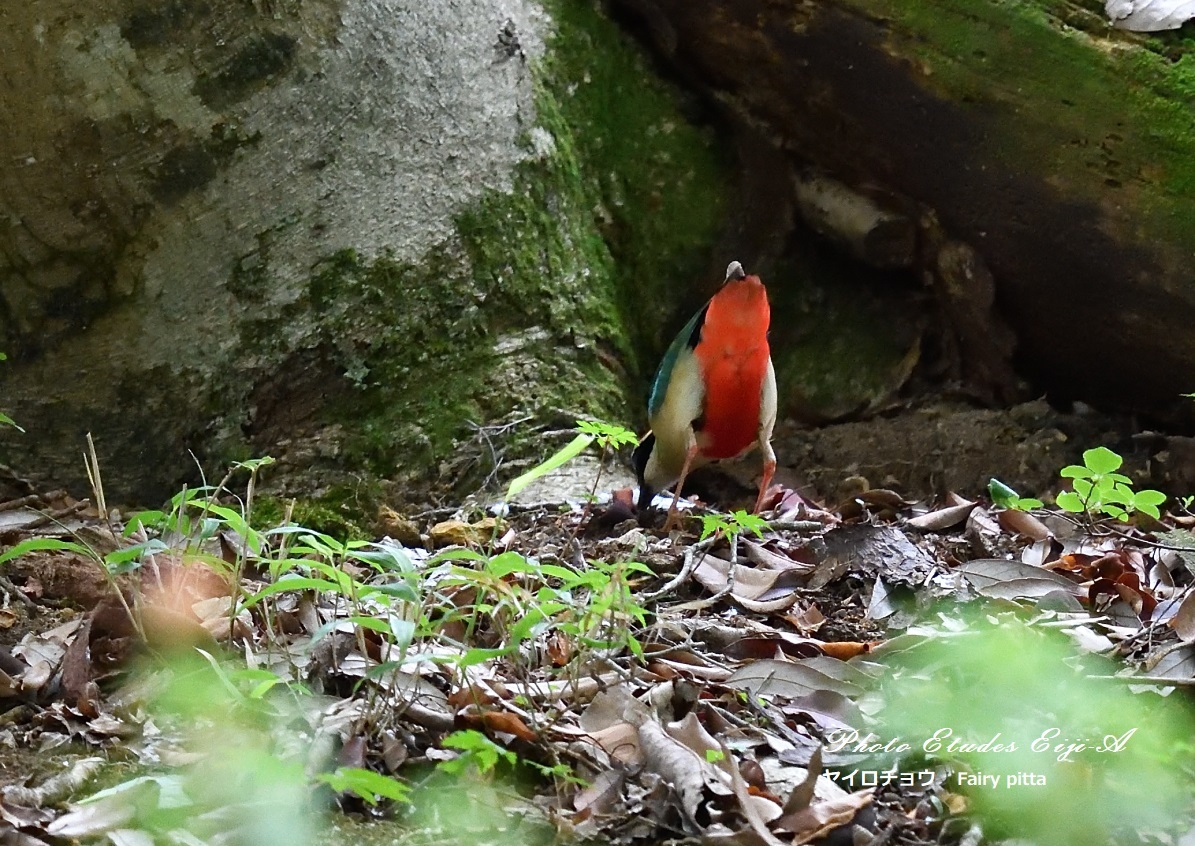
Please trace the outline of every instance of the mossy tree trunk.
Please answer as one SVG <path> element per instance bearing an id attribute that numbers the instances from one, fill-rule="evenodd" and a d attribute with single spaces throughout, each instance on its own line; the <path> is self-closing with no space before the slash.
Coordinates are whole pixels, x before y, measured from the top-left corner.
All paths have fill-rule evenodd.
<path id="1" fill-rule="evenodd" d="M 1145 38 L 1112 30 L 1102 18 L 1102 3 L 1059 0 L 788 0 L 615 0 L 641 27 L 676 70 L 778 142 L 797 170 L 813 165 L 864 193 L 883 195 L 919 220 L 920 253 L 913 263 L 947 301 L 945 313 L 961 321 L 962 351 L 987 360 L 971 370 L 994 372 L 1011 343 L 1001 325 L 1011 327 L 1018 371 L 1051 395 L 1163 413 L 1185 403 L 1177 395 L 1195 387 L 1195 171 L 1195 49 L 1181 34 Z"/>
<path id="2" fill-rule="evenodd" d="M 417 480 L 445 466 L 467 425 L 564 410 L 628 419 L 644 378 L 634 350 L 660 322 L 642 303 L 664 301 L 666 283 L 688 285 L 710 267 L 728 171 L 714 135 L 686 120 L 673 89 L 654 80 L 637 49 L 589 4 L 496 0 L 422 4 L 388 0 L 274 0 L 259 3 L 44 0 L 0 9 L 0 301 L 4 352 L 0 406 L 28 430 L 0 434 L 0 459 L 19 479 L 83 487 L 83 435 L 94 432 L 111 501 L 153 501 L 196 473 L 189 451 L 216 477 L 228 461 L 268 453 L 282 460 L 272 479 L 308 496 L 377 489 L 373 482 Z"/>

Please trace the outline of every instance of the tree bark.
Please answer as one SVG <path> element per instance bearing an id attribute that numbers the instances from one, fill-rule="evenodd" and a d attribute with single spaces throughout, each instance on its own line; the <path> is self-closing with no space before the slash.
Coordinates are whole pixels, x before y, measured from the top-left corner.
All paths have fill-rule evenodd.
<path id="1" fill-rule="evenodd" d="M 447 473 L 455 476 L 454 443 L 475 425 L 564 409 L 626 419 L 629 386 L 642 377 L 632 341 L 654 330 L 663 315 L 635 308 L 631 292 L 650 303 L 664 280 L 700 278 L 717 229 L 726 170 L 712 134 L 686 121 L 670 88 L 650 78 L 642 59 L 593 8 L 553 2 L 554 17 L 532 0 L 456 0 L 421 4 L 393 0 L 106 0 L 42 0 L 0 8 L 0 327 L 9 361 L 1 368 L 0 407 L 28 430 L 0 432 L 0 459 L 17 478 L 84 488 L 83 435 L 94 433 L 111 501 L 155 501 L 196 476 L 194 460 L 217 479 L 225 462 L 268 453 L 281 460 L 270 476 L 293 492 L 322 495 Z M 651 207 L 686 226 L 679 235 L 627 224 Z M 673 125 L 653 141 L 650 126 Z"/>

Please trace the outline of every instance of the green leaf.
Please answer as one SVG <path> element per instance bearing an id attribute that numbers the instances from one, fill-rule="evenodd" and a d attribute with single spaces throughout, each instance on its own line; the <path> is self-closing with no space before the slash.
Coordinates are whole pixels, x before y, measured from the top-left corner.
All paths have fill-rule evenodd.
<path id="1" fill-rule="evenodd" d="M 1165 502 L 1166 498 L 1166 494 L 1157 490 L 1149 489 L 1138 491 L 1134 496 L 1134 504 L 1139 507 L 1143 504 L 1158 506 Z"/>
<path id="2" fill-rule="evenodd" d="M 1076 479 L 1081 478 L 1085 479 L 1091 477 L 1091 472 L 1088 468 L 1076 465 L 1068 465 L 1060 470 L 1060 476 L 1064 478 L 1069 478 Z"/>
<path id="3" fill-rule="evenodd" d="M 122 534 L 123 537 L 130 537 L 137 529 L 142 527 L 151 528 L 156 528 L 165 523 L 167 516 L 163 511 L 157 510 L 145 510 L 137 513 L 131 516 Z"/>
<path id="4" fill-rule="evenodd" d="M 413 603 L 418 602 L 420 598 L 418 592 L 412 585 L 405 582 L 395 582 L 384 584 L 371 586 L 373 591 L 388 596 L 393 597 L 400 600 Z"/>
<path id="5" fill-rule="evenodd" d="M 1014 489 L 994 477 L 989 480 L 988 487 L 989 496 L 995 506 L 1005 508 L 1015 508 L 1014 504 L 1019 498 L 1017 493 Z"/>
<path id="6" fill-rule="evenodd" d="M 1083 500 L 1076 494 L 1072 492 L 1065 492 L 1058 494 L 1056 500 L 1056 504 L 1064 510 L 1073 513 L 1081 513 L 1085 511 Z"/>
<path id="7" fill-rule="evenodd" d="M 1087 450 L 1083 454 L 1084 463 L 1093 473 L 1104 474 L 1115 472 L 1123 463 L 1123 459 L 1116 452 L 1102 446 Z"/>
<path id="8" fill-rule="evenodd" d="M 1126 510 L 1117 505 L 1111 504 L 1104 504 L 1101 509 L 1103 512 L 1116 519 L 1121 520 L 1127 520 L 1128 514 Z"/>
<path id="9" fill-rule="evenodd" d="M 1039 509 L 1044 507 L 1044 503 L 1040 500 L 1035 498 L 1017 498 L 1012 507 L 1017 510 L 1028 511 L 1034 509 Z"/>
<path id="10" fill-rule="evenodd" d="M 514 573 L 533 575 L 538 575 L 538 567 L 517 552 L 504 552 L 489 560 L 484 570 L 497 578 L 503 578 Z"/>
<path id="11" fill-rule="evenodd" d="M 579 434 L 571 442 L 540 464 L 510 482 L 505 499 L 509 501 L 533 482 L 558 468 L 584 451 L 594 440 L 594 436 L 586 434 Z"/>
<path id="12" fill-rule="evenodd" d="M 427 565 L 432 566 L 446 561 L 455 560 L 486 561 L 485 556 L 473 550 L 461 548 L 442 551 L 428 558 Z"/>
<path id="13" fill-rule="evenodd" d="M 68 551 L 95 558 L 93 551 L 83 544 L 51 538 L 36 538 L 22 541 L 0 556 L 0 564 L 24 555 L 30 552 L 47 550 L 56 551 Z"/>
<path id="14" fill-rule="evenodd" d="M 5 414 L 0 413 L 0 423 L 14 428 L 23 433 L 26 431 L 15 422 L 12 418 Z"/>
<path id="15" fill-rule="evenodd" d="M 371 805 L 376 805 L 381 797 L 397 802 L 404 803 L 409 801 L 410 788 L 405 784 L 392 777 L 386 776 L 367 769 L 351 767 L 338 767 L 334 772 L 319 774 L 318 780 L 327 784 L 334 791 L 340 793 L 352 792 Z"/>
<path id="16" fill-rule="evenodd" d="M 275 594 L 290 591 L 314 590 L 319 591 L 340 591 L 340 587 L 336 582 L 313 578 L 292 576 L 288 575 L 271 584 L 249 597 L 242 603 L 241 608 L 249 608 L 257 604 L 263 599 Z"/>
<path id="17" fill-rule="evenodd" d="M 159 539 L 155 538 L 120 549 L 115 550 L 104 557 L 105 564 L 109 571 L 114 573 L 125 572 L 130 568 L 122 566 L 131 563 L 138 563 L 145 556 L 168 550 L 168 546 Z"/>

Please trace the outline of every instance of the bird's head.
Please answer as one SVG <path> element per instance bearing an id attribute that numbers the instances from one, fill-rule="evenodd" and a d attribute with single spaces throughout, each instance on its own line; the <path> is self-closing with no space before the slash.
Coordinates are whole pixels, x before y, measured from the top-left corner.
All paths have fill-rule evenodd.
<path id="1" fill-rule="evenodd" d="M 652 498 L 662 485 L 655 477 L 657 473 L 656 468 L 657 461 L 654 453 L 656 441 L 654 433 L 649 433 L 636 448 L 633 453 L 633 462 L 639 485 L 639 495 L 637 506 L 641 510 L 651 503 Z M 663 484 L 667 483 L 666 479 Z"/>

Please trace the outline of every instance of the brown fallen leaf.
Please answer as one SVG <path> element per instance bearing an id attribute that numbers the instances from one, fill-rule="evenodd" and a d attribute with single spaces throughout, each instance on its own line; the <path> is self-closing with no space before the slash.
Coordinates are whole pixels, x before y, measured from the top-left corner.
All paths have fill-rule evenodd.
<path id="1" fill-rule="evenodd" d="M 1022 535 L 1034 541 L 1045 541 L 1053 538 L 1053 534 L 1043 522 L 1028 512 L 1014 509 L 1007 509 L 997 514 L 997 520 L 1000 526 L 1006 531 Z"/>
<path id="2" fill-rule="evenodd" d="M 767 660 L 754 662 L 737 670 L 724 682 L 725 686 L 749 691 L 757 695 L 780 695 L 793 698 L 810 694 L 820 690 L 832 691 L 849 697 L 861 695 L 863 689 L 853 682 L 834 677 L 802 662 Z"/>
<path id="3" fill-rule="evenodd" d="M 644 756 L 644 765 L 647 770 L 658 775 L 671 786 L 680 801 L 682 811 L 689 820 L 695 820 L 706 782 L 706 776 L 703 770 L 709 764 L 679 741 L 667 734 L 659 724 L 652 720 L 648 720 L 639 727 L 638 735 Z"/>
<path id="4" fill-rule="evenodd" d="M 694 571 L 694 579 L 716 595 L 728 588 L 730 573 L 734 573 L 734 584 L 729 595 L 744 608 L 759 613 L 778 611 L 791 606 L 798 598 L 798 587 L 802 580 L 800 569 L 791 568 L 782 570 L 772 569 L 761 569 L 739 565 L 732 566 L 729 561 L 712 555 L 704 555 Z"/>
<path id="5" fill-rule="evenodd" d="M 821 648 L 824 654 L 845 661 L 869 652 L 874 644 L 866 642 L 840 641 L 822 643 Z"/>
<path id="6" fill-rule="evenodd" d="M 618 769 L 607 769 L 598 773 L 587 787 L 578 792 L 573 799 L 573 807 L 578 812 L 587 812 L 591 815 L 605 815 L 617 806 L 625 776 Z"/>
<path id="7" fill-rule="evenodd" d="M 724 744 L 719 744 L 723 755 L 716 765 L 730 776 L 733 793 L 739 801 L 742 812 L 753 832 L 761 838 L 767 846 L 788 846 L 785 842 L 776 837 L 768 826 L 781 812 L 780 807 L 774 802 L 750 794 L 749 787 L 742 775 L 730 751 Z"/>
<path id="8" fill-rule="evenodd" d="M 818 802 L 798 812 L 784 816 L 775 825 L 776 830 L 793 834 L 792 846 L 801 846 L 826 835 L 835 829 L 851 822 L 859 811 L 871 803 L 874 791 L 868 789 L 855 793 L 851 793 L 842 798 Z"/>
<path id="9" fill-rule="evenodd" d="M 518 715 L 504 711 L 480 711 L 474 706 L 470 706 L 456 713 L 456 722 L 465 728 L 485 731 L 488 734 L 499 732 L 510 734 L 521 740 L 529 742 L 534 742 L 538 740 L 538 736 Z"/>
<path id="10" fill-rule="evenodd" d="M 1173 617 L 1168 622 L 1168 624 L 1185 644 L 1195 642 L 1195 592 L 1190 592 L 1183 600 Z"/>
<path id="11" fill-rule="evenodd" d="M 784 815 L 789 816 L 807 808 L 813 800 L 818 779 L 822 771 L 822 747 L 818 746 L 811 755 L 807 767 L 807 773 L 805 779 L 794 787 L 784 805 L 782 811 Z"/>
<path id="12" fill-rule="evenodd" d="M 783 619 L 803 634 L 807 635 L 816 631 L 826 622 L 826 617 L 815 604 L 811 604 L 800 614 L 791 614 L 781 615 Z"/>
<path id="13" fill-rule="evenodd" d="M 631 769 L 641 766 L 644 760 L 644 753 L 639 741 L 639 731 L 632 723 L 621 722 L 590 733 L 588 738 L 602 748 L 611 759 Z"/>
<path id="14" fill-rule="evenodd" d="M 976 506 L 976 502 L 965 502 L 961 504 L 952 505 L 911 518 L 905 521 L 907 525 L 920 531 L 939 532 L 958 525 L 964 522 Z"/>

